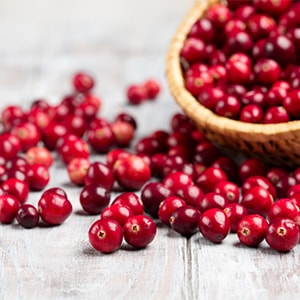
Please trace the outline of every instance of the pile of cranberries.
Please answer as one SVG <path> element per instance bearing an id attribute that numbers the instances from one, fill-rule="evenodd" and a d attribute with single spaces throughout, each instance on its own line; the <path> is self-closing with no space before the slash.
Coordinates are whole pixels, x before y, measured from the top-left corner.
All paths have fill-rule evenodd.
<path id="1" fill-rule="evenodd" d="M 300 119 L 300 22 L 298 17 L 300 13 L 300 2 L 291 0 L 280 0 L 276 1 L 268 0 L 228 0 L 224 3 L 213 4 L 204 12 L 203 16 L 194 23 L 187 35 L 180 53 L 183 75 L 186 89 L 193 95 L 200 104 L 213 111 L 216 115 L 231 118 L 242 122 L 266 124 L 286 122 Z"/>
<path id="2" fill-rule="evenodd" d="M 88 239 L 92 247 L 103 253 L 110 253 L 120 248 L 124 242 L 135 249 L 146 248 L 155 238 L 159 221 L 187 239 L 196 233 L 214 243 L 220 243 L 231 233 L 236 235 L 241 244 L 256 248 L 264 239 L 270 247 L 280 252 L 288 252 L 300 242 L 300 166 L 292 170 L 267 165 L 255 158 L 245 158 L 239 162 L 230 157 L 206 138 L 203 132 L 199 131 L 188 117 L 177 112 L 170 119 L 170 130 L 157 129 L 142 138 L 134 140 L 137 123 L 134 117 L 128 113 L 122 112 L 111 121 L 100 116 L 101 100 L 93 94 L 94 79 L 89 74 L 79 73 L 73 77 L 73 93 L 62 98 L 60 104 L 52 105 L 41 99 L 33 101 L 27 112 L 20 106 L 9 105 L 1 111 L 2 130 L 0 137 L 0 222 L 9 224 L 15 221 L 25 228 L 32 228 L 42 223 L 51 226 L 62 224 L 72 213 L 74 199 L 70 199 L 62 187 L 49 187 L 49 170 L 55 158 L 65 165 L 71 183 L 79 189 L 78 200 L 84 213 L 97 216 L 88 231 Z M 41 191 L 35 205 L 27 202 L 29 191 Z"/>

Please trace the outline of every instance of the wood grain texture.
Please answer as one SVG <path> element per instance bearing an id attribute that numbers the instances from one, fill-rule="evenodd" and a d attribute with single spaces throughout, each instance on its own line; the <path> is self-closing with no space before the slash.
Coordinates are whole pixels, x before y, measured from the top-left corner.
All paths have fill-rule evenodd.
<path id="1" fill-rule="evenodd" d="M 65 223 L 57 227 L 41 227 L 30 230 L 21 229 L 16 223 L 9 225 L 0 225 L 0 299 L 154 299 L 172 299 L 176 300 L 203 299 L 299 299 L 300 294 L 299 247 L 287 254 L 278 254 L 268 248 L 265 243 L 258 249 L 249 249 L 241 246 L 234 234 L 219 245 L 210 244 L 198 234 L 187 240 L 158 223 L 158 233 L 154 242 L 144 250 L 133 251 L 124 244 L 120 250 L 110 255 L 101 254 L 92 249 L 87 238 L 88 229 L 97 216 L 87 216 L 81 211 L 78 198 L 81 189 L 70 185 L 65 168 L 58 161 L 51 169 L 51 181 L 49 186 L 63 186 L 74 206 L 74 212 Z M 92 72 L 97 80 L 96 94 L 104 100 L 101 115 L 111 119 L 120 111 L 131 112 L 136 118 L 139 125 L 136 139 L 156 129 L 169 129 L 169 120 L 173 113 L 179 110 L 168 91 L 165 80 L 165 57 L 171 38 L 183 16 L 192 4 L 194 0 L 154 0 L 150 1 L 130 0 L 112 0 L 108 2 L 103 0 L 73 1 L 35 1 L 1 0 L 0 6 L 0 109 L 12 103 L 28 107 L 35 97 L 43 97 L 56 104 L 62 96 L 70 92 L 70 79 L 73 72 L 82 69 Z M 124 95 L 125 88 L 129 83 L 141 81 L 149 77 L 159 78 L 163 85 L 163 91 L 158 101 L 146 103 L 138 108 L 127 106 Z M 29 202 L 36 205 L 40 192 L 30 194 Z M 94 155 L 92 160 L 104 160 L 104 156 Z"/>

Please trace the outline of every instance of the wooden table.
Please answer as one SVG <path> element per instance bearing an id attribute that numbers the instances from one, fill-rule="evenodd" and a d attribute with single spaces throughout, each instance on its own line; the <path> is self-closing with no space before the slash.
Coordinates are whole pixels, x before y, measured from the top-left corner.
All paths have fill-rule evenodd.
<path id="1" fill-rule="evenodd" d="M 70 184 L 66 171 L 59 161 L 51 169 L 51 181 L 48 187 L 59 186 L 65 189 L 74 206 L 73 215 L 59 227 L 24 229 L 16 224 L 0 225 L 0 299 L 160 299 L 300 299 L 300 247 L 286 254 L 279 254 L 269 249 L 265 243 L 258 249 L 245 248 L 239 244 L 236 236 L 232 235 L 218 246 L 205 240 L 198 234 L 187 240 L 164 226 L 159 226 L 156 240 L 144 250 L 130 251 L 125 247 L 109 256 L 94 251 L 89 244 L 87 236 L 88 229 L 97 216 L 87 216 L 82 213 L 78 198 L 81 189 Z M 135 116 L 139 124 L 136 140 L 156 129 L 170 129 L 169 121 L 174 112 L 180 111 L 169 94 L 165 80 L 165 55 L 171 38 L 183 16 L 194 0 L 162 0 L 142 1 L 138 0 L 36 1 L 1 0 L 0 5 L 0 109 L 9 104 L 20 104 L 26 109 L 36 97 L 44 97 L 51 103 L 56 103 L 71 90 L 70 80 L 73 73 L 82 69 L 91 72 L 97 80 L 95 93 L 103 99 L 102 116 L 111 119 L 120 111 L 126 111 Z M 163 90 L 158 100 L 135 107 L 126 105 L 125 88 L 129 83 L 139 82 L 153 76 L 161 81 Z M 35 204 L 41 192 L 30 193 L 29 202 Z M 96 155 L 91 159 L 103 161 L 104 156 Z"/>

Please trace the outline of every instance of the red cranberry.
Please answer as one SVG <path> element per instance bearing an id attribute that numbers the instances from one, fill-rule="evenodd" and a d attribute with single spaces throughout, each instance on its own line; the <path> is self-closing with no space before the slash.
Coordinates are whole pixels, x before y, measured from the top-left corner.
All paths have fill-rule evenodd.
<path id="1" fill-rule="evenodd" d="M 238 203 L 230 203 L 225 206 L 224 210 L 223 210 L 229 219 L 230 221 L 230 231 L 233 233 L 237 232 L 238 226 L 239 221 L 245 216 L 248 215 L 247 209 L 242 205 Z"/>
<path id="2" fill-rule="evenodd" d="M 52 191 L 46 191 L 43 193 L 38 201 L 38 210 L 41 217 L 43 221 L 50 225 L 58 225 L 64 222 L 70 215 L 72 211 L 72 205 L 66 196 L 61 195 L 56 192 L 51 190 Z"/>
<path id="3" fill-rule="evenodd" d="M 241 20 L 245 22 L 249 19 L 249 17 L 255 13 L 255 9 L 253 6 L 251 1 L 244 3 L 241 1 L 234 1 L 236 0 L 232 1 L 237 4 L 238 3 L 242 5 L 238 7 L 237 7 L 234 13 L 234 15 L 236 18 Z"/>
<path id="4" fill-rule="evenodd" d="M 263 121 L 261 121 L 265 124 L 279 123 L 288 122 L 290 121 L 290 116 L 287 111 L 283 106 L 275 106 L 277 107 L 272 107 L 266 110 L 265 115 L 264 113 Z"/>
<path id="5" fill-rule="evenodd" d="M 279 106 L 283 104 L 283 100 L 287 97 L 288 91 L 287 89 L 274 86 L 276 87 L 271 87 L 271 89 L 267 92 L 266 97 L 266 103 L 268 107 L 277 106 Z"/>
<path id="6" fill-rule="evenodd" d="M 255 175 L 261 175 L 263 176 L 267 173 L 267 169 L 264 163 L 256 158 L 247 158 L 240 164 L 239 169 L 239 177 L 241 181 L 242 182 L 243 182 L 249 177 Z"/>
<path id="7" fill-rule="evenodd" d="M 134 215 L 140 215 L 144 213 L 143 203 L 140 198 L 136 193 L 132 192 L 124 192 L 120 194 L 113 200 L 112 204 L 120 204 L 124 206 L 128 206 L 132 211 Z"/>
<path id="8" fill-rule="evenodd" d="M 205 14 L 205 17 L 211 21 L 215 27 L 220 29 L 221 28 L 232 18 L 232 14 L 228 7 L 225 6 L 217 3 L 210 6 L 207 10 Z"/>
<path id="9" fill-rule="evenodd" d="M 212 167 L 216 167 L 221 169 L 225 172 L 228 179 L 228 180 L 236 182 L 237 180 L 238 170 L 238 166 L 236 162 L 231 158 L 225 155 L 222 155 L 217 158 L 217 159 L 213 161 L 211 165 Z"/>
<path id="10" fill-rule="evenodd" d="M 241 108 L 241 103 L 235 96 L 229 95 L 225 95 L 223 99 L 220 99 L 217 103 L 215 107 L 215 113 L 218 115 L 234 119 L 238 118 Z"/>
<path id="11" fill-rule="evenodd" d="M 26 113 L 23 110 L 20 106 L 16 105 L 11 105 L 4 107 L 4 108 L 1 113 L 1 121 L 4 127 L 5 132 L 6 131 L 9 131 L 17 124 L 25 121 L 27 117 Z"/>
<path id="12" fill-rule="evenodd" d="M 150 179 L 151 175 L 151 171 L 149 166 L 141 157 L 134 155 L 129 156 L 121 158 L 114 164 L 113 168 L 113 172 L 115 179 L 120 186 L 125 189 L 130 190 L 138 190 Z"/>
<path id="13" fill-rule="evenodd" d="M 224 92 L 219 88 L 215 87 L 211 86 L 213 87 L 207 87 L 202 89 L 197 98 L 200 104 L 211 110 L 214 110 L 216 105 L 218 102 L 219 101 L 224 98 Z"/>
<path id="14" fill-rule="evenodd" d="M 82 137 L 87 129 L 88 127 L 88 125 L 84 117 L 77 115 L 70 114 L 66 116 L 65 115 L 63 122 L 63 123 L 66 127 L 69 133 L 73 134 L 79 137 Z"/>
<path id="15" fill-rule="evenodd" d="M 261 107 L 262 109 L 265 105 L 265 95 L 263 92 L 256 90 L 253 89 L 245 93 L 241 98 L 241 102 L 244 106 L 249 105 L 257 105 Z"/>
<path id="16" fill-rule="evenodd" d="M 159 83 L 156 79 L 149 79 L 145 81 L 143 85 L 146 92 L 146 95 L 148 99 L 152 100 L 156 98 L 157 98 L 158 94 L 160 93 L 161 87 Z"/>
<path id="17" fill-rule="evenodd" d="M 134 105 L 138 105 L 145 101 L 147 98 L 146 90 L 145 90 L 144 86 L 136 84 L 132 84 L 130 85 L 129 85 L 126 92 L 127 98 L 128 103 Z"/>
<path id="18" fill-rule="evenodd" d="M 153 155 L 157 153 L 161 152 L 161 144 L 153 137 L 148 136 L 146 137 L 140 138 L 137 142 L 135 146 L 135 152 L 138 154 L 144 154 L 152 156 Z"/>
<path id="19" fill-rule="evenodd" d="M 127 220 L 134 215 L 131 209 L 127 206 L 117 203 L 118 204 L 113 204 L 105 208 L 104 209 L 101 213 L 100 215 L 100 219 L 107 219 L 107 218 L 116 220 L 119 224 L 123 227 Z"/>
<path id="20" fill-rule="evenodd" d="M 135 118 L 130 114 L 125 112 L 120 112 L 122 113 L 117 114 L 114 121 L 119 121 L 126 122 L 132 125 L 134 129 L 137 129 L 137 122 Z"/>
<path id="21" fill-rule="evenodd" d="M 208 19 L 204 17 L 196 21 L 191 28 L 188 34 L 188 37 L 201 38 L 205 43 L 209 43 L 213 41 L 214 38 L 216 33 L 213 25 L 211 21 Z"/>
<path id="22" fill-rule="evenodd" d="M 255 186 L 250 189 L 243 194 L 241 200 L 241 204 L 247 209 L 249 213 L 254 213 L 264 215 L 266 215 L 271 207 L 274 201 L 272 196 L 270 192 L 264 188 L 260 186 Z"/>
<path id="23" fill-rule="evenodd" d="M 40 191 L 44 189 L 48 184 L 50 180 L 50 175 L 48 169 L 43 165 L 36 164 L 30 166 L 28 172 L 28 181 L 29 189 L 32 191 Z"/>
<path id="24" fill-rule="evenodd" d="M 244 216 L 240 221 L 239 221 L 237 229 L 237 235 L 241 243 L 249 247 L 256 247 L 264 240 L 266 231 L 268 227 L 268 224 L 266 220 L 263 216 L 256 214 L 252 214 Z"/>
<path id="25" fill-rule="evenodd" d="M 193 180 L 191 176 L 183 172 L 177 171 L 179 172 L 173 172 L 169 174 L 162 180 L 162 184 L 168 188 L 175 194 L 177 194 L 181 192 L 181 190 L 185 189 L 185 187 L 193 184 Z"/>
<path id="26" fill-rule="evenodd" d="M 199 62 L 203 61 L 205 58 L 205 44 L 201 39 L 192 37 L 188 37 L 184 42 L 182 49 L 181 48 L 180 56 L 190 64 L 192 63 Z"/>
<path id="27" fill-rule="evenodd" d="M 114 163 L 119 159 L 123 157 L 127 157 L 131 155 L 132 154 L 123 149 L 119 148 L 117 148 L 110 150 L 106 155 L 106 164 L 109 168 L 113 168 Z"/>
<path id="28" fill-rule="evenodd" d="M 120 147 L 129 147 L 134 137 L 135 132 L 134 128 L 130 123 L 122 121 L 116 121 L 111 124 L 111 128 L 115 137 L 115 143 Z"/>
<path id="29" fill-rule="evenodd" d="M 118 222 L 112 219 L 102 219 L 94 222 L 89 229 L 88 234 L 89 239 L 90 243 L 94 249 L 103 253 L 110 253 L 119 249 L 122 243 L 123 239 L 123 230 L 121 226 L 120 226 Z"/>
<path id="30" fill-rule="evenodd" d="M 282 176 L 278 181 L 275 187 L 277 192 L 277 196 L 280 198 L 282 198 L 286 197 L 287 194 L 289 189 L 297 183 L 296 179 L 292 174 L 289 174 Z"/>
<path id="31" fill-rule="evenodd" d="M 266 85 L 271 85 L 278 80 L 281 74 L 281 69 L 278 63 L 274 60 L 265 58 L 266 59 L 261 59 L 256 62 L 253 68 L 254 72 L 255 79 L 259 84 Z"/>
<path id="32" fill-rule="evenodd" d="M 176 193 L 178 196 L 185 200 L 185 201 L 188 206 L 192 206 L 198 209 L 199 211 L 199 207 L 201 199 L 203 195 L 203 191 L 197 186 L 193 184 L 191 185 L 189 185 L 183 186 L 181 190 Z"/>
<path id="33" fill-rule="evenodd" d="M 256 9 L 268 14 L 272 15 L 277 16 L 280 14 L 281 14 L 288 9 L 292 1 L 290 0 L 282 0 L 274 1 L 258 0 L 254 0 L 253 3 L 253 4 Z"/>
<path id="34" fill-rule="evenodd" d="M 169 221 L 170 223 L 171 228 L 182 235 L 188 238 L 190 237 L 198 231 L 198 226 L 200 214 L 199 210 L 191 206 L 184 206 L 177 208 L 172 214 Z"/>
<path id="35" fill-rule="evenodd" d="M 298 225 L 293 221 L 289 219 L 284 218 L 280 218 L 271 223 L 267 229 L 266 233 L 265 238 L 270 247 L 275 250 L 279 252 L 287 252 L 294 248 L 298 244 L 300 235 L 300 230 Z"/>
<path id="36" fill-rule="evenodd" d="M 132 246 L 139 249 L 147 246 L 155 239 L 157 228 L 156 230 L 156 225 L 154 221 L 149 217 L 144 215 L 137 215 L 128 219 L 124 226 L 123 231 L 124 229 L 124 238 L 127 243 Z"/>
<path id="37" fill-rule="evenodd" d="M 106 163 L 98 162 L 92 162 L 87 170 L 85 178 L 85 184 L 87 185 L 93 183 L 99 184 L 109 190 L 111 190 L 114 184 L 114 177 L 112 169 L 105 164 Z"/>
<path id="38" fill-rule="evenodd" d="M 39 222 L 39 215 L 38 211 L 35 206 L 34 206 L 31 204 L 23 204 L 19 209 L 16 216 L 16 219 L 19 225 L 20 224 L 22 227 L 27 228 L 32 228 L 37 226 Z"/>
<path id="39" fill-rule="evenodd" d="M 267 172 L 266 177 L 275 187 L 281 177 L 288 175 L 288 171 L 286 169 L 279 167 L 273 167 Z"/>
<path id="40" fill-rule="evenodd" d="M 26 182 L 19 180 L 15 178 L 9 178 L 1 184 L 1 187 L 3 191 L 7 192 L 7 193 L 16 197 L 20 203 L 24 203 L 27 200 L 29 192 L 29 188 Z"/>
<path id="41" fill-rule="evenodd" d="M 206 140 L 204 140 L 198 144 L 195 149 L 194 157 L 193 159 L 194 163 L 200 163 L 208 167 L 209 166 L 217 159 L 221 156 L 220 150 L 211 142 Z"/>
<path id="42" fill-rule="evenodd" d="M 187 76 L 185 82 L 185 87 L 190 93 L 196 97 L 200 94 L 203 89 L 209 87 L 213 86 L 214 81 L 212 75 L 207 71 L 205 72 L 203 72 L 198 75 L 195 75 Z"/>
<path id="43" fill-rule="evenodd" d="M 214 192 L 221 195 L 226 199 L 228 203 L 238 203 L 240 199 L 240 190 L 238 185 L 233 182 L 227 181 L 222 181 L 218 183 L 217 183 L 214 189 Z"/>
<path id="44" fill-rule="evenodd" d="M 255 104 L 247 104 L 249 105 L 245 105 L 241 110 L 240 115 L 240 119 L 242 122 L 253 123 L 259 123 L 262 121 L 263 117 L 263 111 L 261 107 Z"/>
<path id="45" fill-rule="evenodd" d="M 199 177 L 196 182 L 196 185 L 200 187 L 203 191 L 205 193 L 213 191 L 215 188 L 216 184 L 223 181 L 227 181 L 227 177 L 224 171 L 218 168 L 214 167 L 210 167 L 206 169 L 205 169 Z"/>
<path id="46" fill-rule="evenodd" d="M 213 208 L 206 211 L 200 215 L 199 220 L 198 226 L 200 232 L 205 238 L 214 243 L 220 243 L 226 238 L 230 231 L 230 221 L 226 214 L 220 209 L 217 208 Z"/>
<path id="47" fill-rule="evenodd" d="M 93 78 L 88 74 L 83 72 L 78 72 L 80 73 L 76 73 L 73 78 L 73 87 L 74 87 L 76 91 L 80 92 L 85 93 L 89 91 L 93 88 L 95 83 Z"/>
<path id="48" fill-rule="evenodd" d="M 0 156 L 6 159 L 11 159 L 16 156 L 20 152 L 21 148 L 21 143 L 20 139 L 16 136 L 10 133 L 4 133 L 0 134 Z"/>
<path id="49" fill-rule="evenodd" d="M 90 162 L 87 158 L 83 158 L 77 157 L 75 158 L 74 158 L 68 163 L 67 168 L 68 175 L 71 182 L 76 185 L 81 186 L 85 184 L 86 176 L 88 170 L 90 166 Z"/>
<path id="50" fill-rule="evenodd" d="M 100 153 L 104 153 L 108 152 L 115 143 L 115 137 L 110 124 L 105 124 L 101 125 L 99 124 L 94 128 L 90 128 L 87 133 L 87 140 L 88 142 L 95 151 Z"/>
<path id="51" fill-rule="evenodd" d="M 276 22 L 273 18 L 268 15 L 264 14 L 252 14 L 247 21 L 247 29 L 248 31 L 255 40 L 265 38 L 269 36 L 271 32 L 275 30 L 276 28 Z"/>
<path id="52" fill-rule="evenodd" d="M 282 218 L 286 218 L 290 219 L 294 221 L 298 224 L 300 220 L 300 218 L 299 209 L 294 201 L 288 198 L 282 198 L 277 200 L 277 201 L 273 203 L 268 213 L 268 218 L 271 224 L 275 219 Z"/>
<path id="53" fill-rule="evenodd" d="M 202 213 L 212 208 L 215 208 L 224 209 L 225 207 L 228 203 L 227 199 L 225 198 L 221 195 L 215 192 L 208 192 L 201 197 L 199 201 L 198 207 L 197 207 L 200 211 Z"/>
<path id="54" fill-rule="evenodd" d="M 169 226 L 170 226 L 170 218 L 173 212 L 178 208 L 186 205 L 185 201 L 180 197 L 176 196 L 169 196 L 162 201 L 159 206 L 158 215 L 159 219 L 165 224 Z"/>
<path id="55" fill-rule="evenodd" d="M 39 146 L 35 146 L 28 149 L 25 154 L 25 158 L 29 164 L 33 165 L 36 164 L 43 165 L 48 168 L 52 165 L 53 161 L 53 157 L 51 153 L 47 148 Z"/>
<path id="56" fill-rule="evenodd" d="M 242 30 L 235 32 L 233 31 L 229 34 L 228 34 L 224 47 L 224 52 L 228 55 L 230 55 L 234 53 L 238 50 L 239 52 L 246 53 L 250 53 L 253 47 L 253 40 L 251 36 L 248 32 L 244 30 Z"/>
<path id="57" fill-rule="evenodd" d="M 60 138 L 67 134 L 67 130 L 66 126 L 58 122 L 50 122 L 43 130 L 42 135 L 42 139 L 44 144 L 47 149 L 52 150 L 56 149 L 57 142 L 59 139 Z"/>
<path id="58" fill-rule="evenodd" d="M 106 188 L 102 186 L 95 183 L 91 183 L 85 186 L 84 186 L 80 193 L 79 198 L 81 206 L 84 210 L 86 212 L 89 214 L 98 214 L 102 212 L 109 204 L 111 196 L 110 191 Z"/>
<path id="59" fill-rule="evenodd" d="M 291 91 L 290 91 L 287 96 L 283 101 L 283 105 L 284 107 L 292 117 L 297 118 L 299 118 L 300 116 L 300 104 L 299 106 L 300 100 L 300 90 L 296 89 Z"/>
<path id="60" fill-rule="evenodd" d="M 158 217 L 158 211 L 160 203 L 166 198 L 172 195 L 173 195 L 172 191 L 161 183 L 159 182 L 148 182 L 142 187 L 141 192 L 141 200 L 142 200 L 145 211 L 154 217 Z"/>
<path id="61" fill-rule="evenodd" d="M 1 195 L 0 196 L 0 222 L 8 224 L 13 222 L 15 218 L 20 207 L 20 203 L 19 201 L 15 196 L 7 194 L 3 194 Z"/>

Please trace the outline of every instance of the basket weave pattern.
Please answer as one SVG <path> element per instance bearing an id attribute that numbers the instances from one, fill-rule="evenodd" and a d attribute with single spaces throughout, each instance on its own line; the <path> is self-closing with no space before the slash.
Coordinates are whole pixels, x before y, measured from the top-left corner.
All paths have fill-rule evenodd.
<path id="1" fill-rule="evenodd" d="M 292 121 L 284 123 L 274 124 L 256 124 L 246 123 L 223 117 L 217 115 L 202 105 L 186 90 L 180 62 L 180 52 L 187 35 L 195 21 L 200 18 L 208 7 L 214 3 L 219 2 L 216 0 L 197 0 L 187 14 L 178 28 L 170 44 L 167 56 L 166 67 L 166 75 L 170 91 L 175 100 L 184 112 L 195 124 L 198 128 L 206 133 L 207 137 L 221 146 L 234 149 L 250 155 L 259 157 L 270 163 L 293 166 L 300 165 L 300 121 Z"/>

